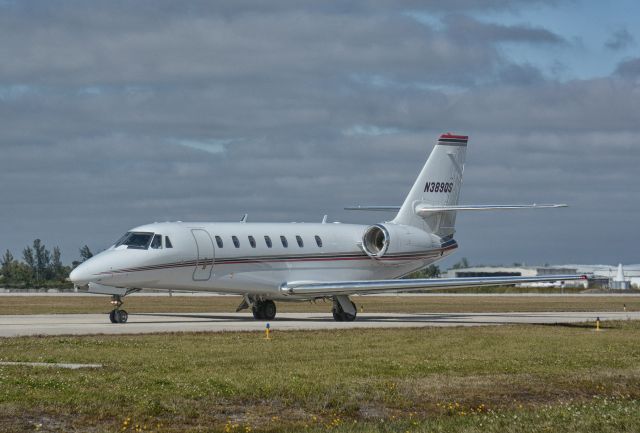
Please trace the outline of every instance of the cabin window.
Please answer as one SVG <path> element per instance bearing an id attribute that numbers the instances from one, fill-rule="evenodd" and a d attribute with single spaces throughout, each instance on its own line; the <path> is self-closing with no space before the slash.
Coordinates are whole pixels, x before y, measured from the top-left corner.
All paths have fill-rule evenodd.
<path id="1" fill-rule="evenodd" d="M 168 236 L 165 236 L 165 247 L 168 248 L 173 248 L 172 244 Z"/>
<path id="2" fill-rule="evenodd" d="M 235 247 L 238 248 L 240 247 L 240 243 L 237 237 L 236 236 L 232 236 L 232 240 Z"/>
<path id="3" fill-rule="evenodd" d="M 162 235 L 156 234 L 155 234 L 150 245 L 152 249 L 162 249 Z"/>
<path id="4" fill-rule="evenodd" d="M 218 247 L 219 248 L 223 248 L 223 241 L 221 237 L 216 235 L 215 237 L 216 243 Z"/>
<path id="5" fill-rule="evenodd" d="M 316 243 L 318 247 L 322 247 L 323 246 L 322 239 L 317 235 L 316 234 L 315 239 Z"/>
<path id="6" fill-rule="evenodd" d="M 248 238 L 250 244 L 252 248 L 256 248 L 256 242 L 253 236 L 249 235 Z"/>
<path id="7" fill-rule="evenodd" d="M 272 242 L 269 236 L 266 235 L 264 236 L 265 242 L 268 248 L 272 248 Z"/>
<path id="8" fill-rule="evenodd" d="M 128 232 L 115 244 L 115 248 L 119 246 L 124 245 L 131 249 L 147 249 L 153 238 L 153 233 L 145 232 Z"/>
<path id="9" fill-rule="evenodd" d="M 285 236 L 281 235 L 280 237 L 281 241 L 283 247 L 287 248 L 288 246 L 288 242 Z"/>
<path id="10" fill-rule="evenodd" d="M 296 235 L 296 239 L 298 246 L 302 248 L 303 246 L 304 248 L 304 244 L 302 239 L 300 235 Z"/>

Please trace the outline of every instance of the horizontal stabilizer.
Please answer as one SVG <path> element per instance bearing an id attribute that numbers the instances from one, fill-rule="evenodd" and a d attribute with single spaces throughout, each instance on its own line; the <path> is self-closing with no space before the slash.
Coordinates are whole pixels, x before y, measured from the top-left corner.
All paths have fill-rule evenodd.
<path id="1" fill-rule="evenodd" d="M 389 291 L 406 291 L 419 290 L 430 291 L 447 289 L 468 288 L 488 286 L 561 281 L 582 280 L 588 279 L 585 275 L 550 275 L 546 276 L 526 277 L 515 276 L 499 277 L 475 277 L 415 279 L 373 280 L 351 281 L 321 282 L 290 282 L 281 286 L 282 294 L 314 297 L 374 293 Z"/>
<path id="2" fill-rule="evenodd" d="M 567 204 L 537 204 L 519 204 L 497 205 L 462 205 L 440 206 L 420 204 L 416 206 L 416 213 L 421 214 L 425 214 L 437 212 L 452 211 L 478 211 L 501 210 L 532 209 L 555 208 L 569 207 Z M 400 206 L 353 206 L 343 208 L 346 210 L 371 211 L 399 211 Z"/>
<path id="3" fill-rule="evenodd" d="M 419 215 L 425 215 L 436 212 L 455 211 L 481 211 L 504 210 L 531 209 L 560 208 L 568 207 L 568 204 L 537 204 L 532 204 L 499 205 L 465 205 L 443 206 L 424 205 L 420 204 L 416 206 L 416 213 Z"/>
<path id="4" fill-rule="evenodd" d="M 348 210 L 370 211 L 392 211 L 397 212 L 400 210 L 400 206 L 354 206 L 352 207 L 346 207 L 343 209 Z"/>

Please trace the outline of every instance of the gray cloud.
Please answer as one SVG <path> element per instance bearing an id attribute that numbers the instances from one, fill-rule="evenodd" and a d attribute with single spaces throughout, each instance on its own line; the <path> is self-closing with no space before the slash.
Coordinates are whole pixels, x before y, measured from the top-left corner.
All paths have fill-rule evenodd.
<path id="1" fill-rule="evenodd" d="M 615 51 L 621 50 L 630 46 L 634 44 L 635 41 L 633 35 L 626 29 L 621 29 L 612 33 L 608 40 L 604 44 L 606 48 Z"/>
<path id="2" fill-rule="evenodd" d="M 469 10 L 519 7 L 508 2 L 353 2 L 338 6 L 281 1 L 268 8 L 245 2 L 198 3 L 152 2 L 87 4 L 66 1 L 4 5 L 0 17 L 0 149 L 0 203 L 0 247 L 18 251 L 36 236 L 62 247 L 69 262 L 79 246 L 105 247 L 131 226 L 158 220 L 234 220 L 249 211 L 251 220 L 319 221 L 324 212 L 341 221 L 375 221 L 380 215 L 349 214 L 341 207 L 353 204 L 397 204 L 404 197 L 438 134 L 448 130 L 471 134 L 464 192 L 465 202 L 569 201 L 574 206 L 563 212 L 460 217 L 459 239 L 471 261 L 635 261 L 632 246 L 640 242 L 631 222 L 638 209 L 628 197 L 639 194 L 637 133 L 638 89 L 633 61 L 620 64 L 614 77 L 560 82 L 544 76 L 534 65 L 514 63 L 504 56 L 498 44 L 563 44 L 561 37 L 539 26 L 504 26 L 475 19 Z M 442 28 L 418 23 L 405 11 L 418 9 L 444 13 Z"/>
<path id="3" fill-rule="evenodd" d="M 640 58 L 635 58 L 626 60 L 618 64 L 615 71 L 618 75 L 625 78 L 630 79 L 638 78 L 640 75 Z"/>
<path id="4" fill-rule="evenodd" d="M 533 27 L 526 25 L 505 25 L 481 22 L 466 15 L 456 14 L 446 16 L 445 20 L 451 32 L 457 38 L 465 40 L 468 44 L 477 41 L 480 43 L 493 42 L 515 42 L 557 44 L 565 42 L 562 37 L 546 29 Z"/>

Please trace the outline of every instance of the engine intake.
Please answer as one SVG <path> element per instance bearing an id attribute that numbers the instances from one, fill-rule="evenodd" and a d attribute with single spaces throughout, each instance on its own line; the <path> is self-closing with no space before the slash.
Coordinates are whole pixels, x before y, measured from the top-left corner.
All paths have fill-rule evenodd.
<path id="1" fill-rule="evenodd" d="M 389 233 L 384 226 L 376 224 L 368 228 L 364 233 L 362 245 L 365 252 L 372 257 L 382 257 L 386 252 L 389 247 L 390 239 Z"/>

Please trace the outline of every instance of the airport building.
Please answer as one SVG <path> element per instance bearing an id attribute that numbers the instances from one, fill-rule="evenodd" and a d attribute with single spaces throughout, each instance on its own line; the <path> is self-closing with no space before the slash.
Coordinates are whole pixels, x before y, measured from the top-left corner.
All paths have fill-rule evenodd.
<path id="1" fill-rule="evenodd" d="M 616 267 L 605 265 L 560 265 L 558 266 L 482 266 L 454 269 L 450 269 L 441 276 L 446 278 L 469 277 L 508 276 L 537 276 L 571 274 L 584 274 L 588 276 L 588 282 L 580 281 L 565 282 L 566 286 L 582 285 L 586 288 L 595 288 L 619 290 L 627 290 L 635 287 L 640 289 L 640 265 L 629 265 L 624 268 L 621 264 Z M 531 286 L 540 286 L 535 283 Z"/>
<path id="2" fill-rule="evenodd" d="M 511 276 L 517 276 L 530 277 L 552 275 L 571 275 L 579 273 L 575 267 L 553 266 L 532 267 L 528 266 L 514 266 L 510 267 L 498 266 L 480 266 L 455 269 L 450 269 L 442 276 L 448 278 L 471 277 L 488 277 Z M 578 286 L 588 288 L 588 283 L 585 281 L 566 281 L 568 282 L 548 283 L 533 283 L 520 286 L 528 286 L 532 287 L 539 286 L 559 286 L 574 287 Z"/>

